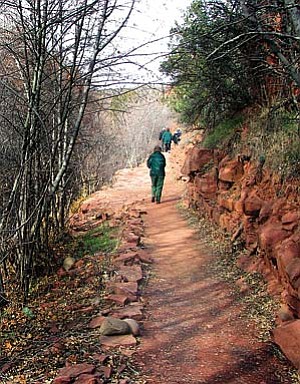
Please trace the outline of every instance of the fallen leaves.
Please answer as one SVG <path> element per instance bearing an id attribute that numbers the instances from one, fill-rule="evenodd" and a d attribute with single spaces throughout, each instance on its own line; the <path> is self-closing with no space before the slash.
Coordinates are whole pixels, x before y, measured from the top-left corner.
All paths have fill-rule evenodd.
<path id="1" fill-rule="evenodd" d="M 111 263 L 111 258 L 109 254 L 96 253 L 93 255 L 85 254 L 67 271 L 60 269 L 54 274 L 41 279 L 32 287 L 30 295 L 30 305 L 23 307 L 17 300 L 5 310 L 0 318 L 0 382 L 4 384 L 27 384 L 32 383 L 41 384 L 52 384 L 60 369 L 85 363 L 95 367 L 95 377 L 89 372 L 81 372 L 80 382 L 87 380 L 97 383 L 104 381 L 114 383 L 129 383 L 134 375 L 134 383 L 143 383 L 138 379 L 138 374 L 129 369 L 131 356 L 135 352 L 129 348 L 137 343 L 133 335 L 127 343 L 127 348 L 121 343 L 115 344 L 115 348 L 109 350 L 101 344 L 99 332 L 90 320 L 99 318 L 101 312 L 108 313 L 113 309 L 123 309 L 116 304 L 105 299 L 107 297 L 106 284 L 115 273 Z M 111 230 L 110 235 L 114 234 L 119 235 L 119 231 Z M 130 210 L 123 216 L 126 220 L 130 215 Z M 62 260 L 66 258 L 60 248 L 60 253 Z M 71 383 L 73 379 L 69 378 L 67 382 Z M 93 238 L 99 233 L 94 233 Z"/>

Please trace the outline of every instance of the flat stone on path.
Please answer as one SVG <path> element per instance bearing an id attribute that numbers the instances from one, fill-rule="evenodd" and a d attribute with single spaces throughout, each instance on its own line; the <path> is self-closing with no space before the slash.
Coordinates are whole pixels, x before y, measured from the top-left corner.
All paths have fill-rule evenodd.
<path id="1" fill-rule="evenodd" d="M 111 294 L 106 297 L 107 301 L 108 300 L 124 306 L 125 305 L 130 301 L 127 295 L 113 294 Z"/>
<path id="2" fill-rule="evenodd" d="M 90 322 L 88 326 L 93 329 L 96 328 L 100 327 L 105 319 L 105 317 L 103 316 L 98 316 L 94 318 L 93 318 Z"/>
<path id="3" fill-rule="evenodd" d="M 134 336 L 130 335 L 119 335 L 117 336 L 102 336 L 99 338 L 100 344 L 104 346 L 109 348 L 124 347 L 131 347 L 136 346 L 137 342 L 136 338 Z"/>
<path id="4" fill-rule="evenodd" d="M 132 303 L 134 304 L 132 305 L 129 305 L 123 308 L 117 309 L 111 311 L 111 316 L 117 317 L 122 319 L 125 318 L 130 318 L 134 319 L 138 321 L 143 319 L 143 314 L 142 309 L 143 311 L 144 306 L 141 304 L 134 305 L 136 303 Z"/>
<path id="5" fill-rule="evenodd" d="M 117 271 L 118 275 L 119 275 L 123 278 L 125 282 L 137 282 L 141 281 L 143 277 L 142 270 L 140 265 L 134 265 L 130 266 L 121 266 Z"/>
<path id="6" fill-rule="evenodd" d="M 65 367 L 60 369 L 59 374 L 57 380 L 58 380 L 60 376 L 64 378 L 65 380 L 69 377 L 71 379 L 73 379 L 77 377 L 82 374 L 92 374 L 95 370 L 95 366 L 86 363 L 82 363 L 80 364 L 76 364 L 71 366 Z"/>
<path id="7" fill-rule="evenodd" d="M 115 295 L 116 294 L 137 296 L 138 292 L 138 286 L 137 282 L 132 281 L 130 282 L 113 283 L 109 286 L 114 290 Z"/>

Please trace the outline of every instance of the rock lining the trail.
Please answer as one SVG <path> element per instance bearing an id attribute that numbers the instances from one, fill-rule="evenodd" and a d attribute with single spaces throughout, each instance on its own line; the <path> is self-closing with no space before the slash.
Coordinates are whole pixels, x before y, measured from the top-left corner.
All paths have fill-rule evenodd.
<path id="1" fill-rule="evenodd" d="M 143 279 L 143 264 L 148 265 L 153 262 L 145 249 L 140 248 L 141 241 L 143 234 L 143 221 L 141 217 L 141 211 L 132 207 L 125 207 L 125 210 L 122 214 L 118 213 L 123 226 L 128 229 L 122 231 L 122 238 L 121 245 L 113 259 L 110 267 L 113 271 L 113 276 L 108 282 L 106 288 L 109 293 L 104 299 L 114 305 L 111 308 L 101 312 L 90 320 L 87 327 L 95 331 L 99 330 L 99 343 L 104 349 L 113 350 L 119 348 L 131 348 L 136 346 L 138 342 L 136 337 L 140 336 L 140 326 L 138 322 L 144 318 L 143 312 L 144 305 L 141 301 L 140 285 Z M 101 355 L 96 366 L 88 364 L 76 364 L 62 368 L 53 382 L 53 384 L 67 384 L 76 383 L 101 384 L 111 377 L 113 368 L 103 365 L 109 356 L 105 355 Z M 94 211 L 89 204 L 86 204 L 82 210 L 87 214 L 90 210 L 94 215 Z M 127 383 L 127 379 L 122 379 L 119 383 Z M 73 264 L 65 273 L 71 273 L 70 269 L 75 265 Z M 110 213 L 109 217 L 113 220 L 114 215 Z M 108 217 L 108 215 L 98 215 L 98 217 Z M 117 368 L 121 373 L 121 367 Z M 78 230 L 80 226 L 76 224 Z"/>

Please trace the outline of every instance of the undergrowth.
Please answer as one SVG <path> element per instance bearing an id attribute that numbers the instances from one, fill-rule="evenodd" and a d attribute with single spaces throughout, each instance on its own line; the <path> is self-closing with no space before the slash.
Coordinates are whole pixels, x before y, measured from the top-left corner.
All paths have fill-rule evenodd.
<path id="1" fill-rule="evenodd" d="M 242 154 L 250 156 L 252 161 L 258 161 L 262 155 L 265 159 L 267 168 L 279 175 L 282 181 L 300 180 L 300 117 L 294 112 L 288 112 L 282 108 L 275 109 L 264 107 L 257 111 L 253 111 L 244 116 L 239 115 L 222 121 L 211 130 L 206 132 L 201 145 L 206 148 L 213 149 L 218 148 L 223 149 L 232 155 Z"/>
<path id="2" fill-rule="evenodd" d="M 262 155 L 266 158 L 266 167 L 276 172 L 284 180 L 299 179 L 300 175 L 300 123 L 299 118 L 293 113 L 289 113 L 279 110 L 272 113 L 270 109 L 265 108 L 255 115 L 251 114 L 245 123 L 248 127 L 248 132 L 244 140 L 237 144 L 236 149 L 236 153 L 243 152 L 251 156 L 252 160 L 256 160 Z"/>
<path id="3" fill-rule="evenodd" d="M 109 226 L 105 225 L 101 225 L 89 231 L 79 238 L 76 239 L 77 247 L 77 255 L 80 257 L 86 254 L 94 255 L 98 252 L 105 253 L 110 253 L 115 250 L 118 244 L 118 234 L 117 236 L 118 229 L 114 228 L 110 228 Z"/>
<path id="4" fill-rule="evenodd" d="M 219 147 L 226 141 L 230 140 L 230 137 L 235 134 L 236 128 L 240 126 L 243 121 L 243 117 L 241 116 L 236 116 L 236 117 L 229 119 L 223 121 L 216 126 L 212 131 L 207 133 L 204 138 L 202 145 L 207 148 L 211 149 Z"/>

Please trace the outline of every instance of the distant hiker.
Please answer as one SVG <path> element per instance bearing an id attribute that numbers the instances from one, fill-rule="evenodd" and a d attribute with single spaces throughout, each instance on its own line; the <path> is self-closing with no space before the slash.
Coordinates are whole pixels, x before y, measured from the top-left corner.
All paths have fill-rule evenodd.
<path id="1" fill-rule="evenodd" d="M 161 200 L 162 191 L 164 182 L 166 161 L 165 156 L 160 152 L 162 151 L 161 147 L 157 145 L 154 149 L 153 153 L 149 157 L 147 161 L 147 166 L 150 170 L 152 196 L 151 201 L 159 204 Z"/>
<path id="2" fill-rule="evenodd" d="M 163 133 L 166 131 L 166 128 L 164 128 L 160 131 L 159 136 L 159 140 L 162 140 Z"/>
<path id="3" fill-rule="evenodd" d="M 162 142 L 164 146 L 166 152 L 169 152 L 171 149 L 172 133 L 171 133 L 169 128 L 168 127 L 164 133 L 163 132 L 162 138 Z"/>
<path id="4" fill-rule="evenodd" d="M 173 135 L 172 139 L 174 143 L 174 144 L 178 144 L 180 142 L 182 133 L 180 129 L 177 129 L 175 133 Z"/>
<path id="5" fill-rule="evenodd" d="M 166 128 L 164 128 L 160 131 L 159 136 L 159 140 L 161 141 L 161 145 L 163 152 L 165 150 L 164 145 L 162 141 L 162 137 L 164 133 L 166 130 Z"/>

